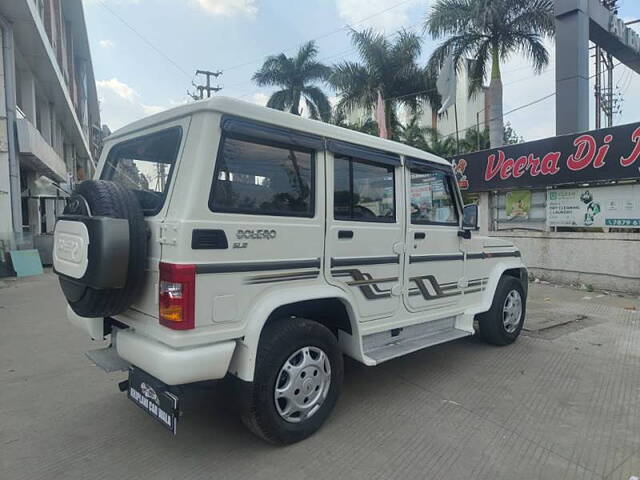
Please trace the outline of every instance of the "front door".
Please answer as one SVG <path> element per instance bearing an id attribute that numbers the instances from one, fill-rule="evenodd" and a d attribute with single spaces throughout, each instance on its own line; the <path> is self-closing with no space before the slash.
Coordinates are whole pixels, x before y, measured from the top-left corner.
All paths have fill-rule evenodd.
<path id="1" fill-rule="evenodd" d="M 400 306 L 403 231 L 402 172 L 399 160 L 381 158 L 373 162 L 371 158 L 359 158 L 367 156 L 367 152 L 354 152 L 350 155 L 327 151 L 327 219 L 325 273 L 327 281 L 349 292 L 358 311 L 358 317 L 363 321 L 393 315 Z"/>
<path id="2" fill-rule="evenodd" d="M 409 311 L 438 311 L 452 308 L 460 303 L 462 294 L 460 282 L 463 276 L 464 258 L 458 233 L 460 222 L 460 212 L 455 200 L 453 179 L 449 168 L 415 160 L 407 160 L 406 181 L 408 219 L 406 244 L 404 303 Z"/>

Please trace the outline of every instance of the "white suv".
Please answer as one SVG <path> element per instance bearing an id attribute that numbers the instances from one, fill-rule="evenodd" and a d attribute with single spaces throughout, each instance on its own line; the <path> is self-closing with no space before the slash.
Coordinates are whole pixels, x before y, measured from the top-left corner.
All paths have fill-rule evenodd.
<path id="1" fill-rule="evenodd" d="M 174 433 L 179 412 L 179 385 L 227 377 L 234 385 L 245 423 L 258 435 L 274 443 L 291 443 L 309 436 L 323 424 L 337 401 L 343 378 L 343 354 L 370 366 L 431 346 L 474 334 L 474 318 L 480 335 L 491 344 L 506 345 L 516 340 L 524 322 L 528 275 L 516 247 L 508 242 L 476 235 L 477 206 L 464 206 L 449 162 L 405 145 L 231 99 L 220 97 L 175 108 L 129 125 L 107 139 L 95 179 L 81 183 L 57 223 L 55 233 L 54 266 L 69 304 L 69 318 L 98 341 L 111 334 L 111 347 L 90 354 L 106 370 L 129 369 L 129 380 L 121 385 L 131 399 Z"/>

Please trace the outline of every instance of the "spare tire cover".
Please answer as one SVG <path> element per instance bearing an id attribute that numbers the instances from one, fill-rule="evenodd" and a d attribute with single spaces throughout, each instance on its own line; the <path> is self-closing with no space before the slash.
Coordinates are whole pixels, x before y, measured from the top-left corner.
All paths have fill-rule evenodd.
<path id="1" fill-rule="evenodd" d="M 59 274 L 59 279 L 62 290 L 70 306 L 77 315 L 87 317 L 104 317 L 118 314 L 129 308 L 139 293 L 143 284 L 147 254 L 147 234 L 144 216 L 135 194 L 130 190 L 114 182 L 102 180 L 88 180 L 79 184 L 74 191 L 62 215 L 71 215 L 127 219 L 129 227 L 128 243 L 129 247 L 128 262 L 124 287 L 102 289 L 94 288 L 77 279 Z M 88 263 L 99 261 L 89 256 Z M 89 243 L 99 241 L 89 236 Z"/>

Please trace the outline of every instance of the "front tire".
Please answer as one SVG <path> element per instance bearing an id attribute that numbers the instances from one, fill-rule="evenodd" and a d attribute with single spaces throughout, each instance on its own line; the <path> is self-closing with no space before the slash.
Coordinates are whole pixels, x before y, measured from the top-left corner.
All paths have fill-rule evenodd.
<path id="1" fill-rule="evenodd" d="M 343 358 L 335 337 L 330 330 L 315 321 L 299 318 L 287 318 L 277 320 L 267 326 L 261 335 L 256 362 L 254 380 L 245 392 L 241 417 L 246 426 L 258 436 L 271 443 L 284 445 L 301 441 L 316 432 L 328 417 L 333 409 L 340 393 L 343 379 Z"/>
<path id="2" fill-rule="evenodd" d="M 477 317 L 480 336 L 488 343 L 499 346 L 504 346 L 513 343 L 519 335 L 523 327 L 526 310 L 526 297 L 523 286 L 519 280 L 510 276 L 503 276 L 499 281 L 494 296 L 491 308 L 486 312 Z"/>

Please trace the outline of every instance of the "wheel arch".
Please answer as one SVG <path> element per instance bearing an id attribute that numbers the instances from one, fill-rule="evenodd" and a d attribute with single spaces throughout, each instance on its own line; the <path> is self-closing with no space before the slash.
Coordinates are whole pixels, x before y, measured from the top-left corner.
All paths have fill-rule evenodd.
<path id="1" fill-rule="evenodd" d="M 336 336 L 340 340 L 346 336 L 355 339 L 359 338 L 358 324 L 354 309 L 345 293 L 336 287 L 330 286 L 313 286 L 288 291 L 284 294 L 276 291 L 259 300 L 249 314 L 244 337 L 238 341 L 228 371 L 233 375 L 245 381 L 253 381 L 256 357 L 261 334 L 270 323 L 279 318 L 288 317 L 299 317 L 314 320 L 328 327 Z"/>
<path id="2" fill-rule="evenodd" d="M 474 315 L 488 311 L 491 307 L 492 302 L 500 279 L 504 276 L 510 276 L 518 279 L 521 281 L 526 297 L 528 289 L 528 272 L 526 266 L 521 262 L 515 261 L 499 262 L 491 269 L 486 290 L 482 300 L 479 304 L 475 305 L 464 313 L 468 315 Z"/>
<path id="3" fill-rule="evenodd" d="M 527 267 L 523 266 L 519 266 L 521 267 L 509 268 L 502 272 L 501 276 L 510 276 L 520 280 L 522 286 L 525 294 L 525 301 L 528 294 L 528 280 L 529 280 Z"/>

